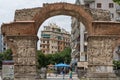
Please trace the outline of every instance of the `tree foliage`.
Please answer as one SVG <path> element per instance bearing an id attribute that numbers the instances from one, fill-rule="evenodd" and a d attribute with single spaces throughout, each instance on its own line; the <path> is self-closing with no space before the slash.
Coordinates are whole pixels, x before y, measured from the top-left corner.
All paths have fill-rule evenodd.
<path id="1" fill-rule="evenodd" d="M 0 69 L 2 66 L 3 54 L 0 53 Z"/>
<path id="2" fill-rule="evenodd" d="M 114 67 L 116 69 L 120 69 L 120 61 L 113 61 Z"/>
<path id="3" fill-rule="evenodd" d="M 2 53 L 0 53 L 0 67 L 2 67 L 2 61 L 5 60 L 12 60 L 12 53 L 11 49 L 8 49 Z"/>
<path id="4" fill-rule="evenodd" d="M 71 60 L 71 54 L 70 56 L 71 51 L 71 48 L 65 48 L 64 51 L 55 53 L 56 54 L 43 54 L 39 49 L 37 52 L 38 68 L 44 67 L 48 67 L 46 66 L 50 64 L 54 64 L 57 63 L 55 64 L 60 63 L 65 63 L 69 64 Z M 2 53 L 0 53 L 0 68 L 2 65 L 2 61 L 5 60 L 12 60 L 12 53 L 11 49 L 9 49 L 7 50 Z"/>
<path id="5" fill-rule="evenodd" d="M 56 54 L 46 54 L 44 55 L 41 51 L 37 51 L 38 57 L 39 69 L 41 67 L 45 67 L 50 64 L 62 63 L 66 63 L 69 64 L 71 60 L 71 54 L 70 56 L 71 50 L 71 48 L 65 48 L 64 51 L 55 53 Z"/>
<path id="6" fill-rule="evenodd" d="M 7 49 L 7 50 L 3 52 L 3 59 L 6 60 L 12 60 L 12 50 L 11 49 Z"/>
<path id="7" fill-rule="evenodd" d="M 113 0 L 114 2 L 120 5 L 120 0 Z"/>
<path id="8" fill-rule="evenodd" d="M 46 59 L 45 55 L 40 51 L 37 51 L 38 63 L 38 68 L 43 67 L 47 66 L 46 65 L 45 61 Z"/>

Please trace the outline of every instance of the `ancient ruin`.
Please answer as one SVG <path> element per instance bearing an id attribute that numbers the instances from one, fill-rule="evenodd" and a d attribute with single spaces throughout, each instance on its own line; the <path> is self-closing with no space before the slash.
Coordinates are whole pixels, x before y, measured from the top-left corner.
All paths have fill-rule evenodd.
<path id="1" fill-rule="evenodd" d="M 4 24 L 2 26 L 2 33 L 4 36 L 4 40 L 12 50 L 13 52 L 13 58 L 15 62 L 14 66 L 15 68 L 15 73 L 14 71 L 15 77 L 14 75 L 14 80 L 37 80 L 36 78 L 37 74 L 37 70 L 36 65 L 37 65 L 36 60 L 36 53 L 37 35 L 38 30 L 41 24 L 47 19 L 53 16 L 60 15 L 66 15 L 75 17 L 79 19 L 85 26 L 87 30 L 88 34 L 88 48 L 87 52 L 88 56 L 88 69 L 87 78 L 90 80 L 120 80 L 118 79 L 117 79 L 113 72 L 113 63 L 112 65 L 113 57 L 113 53 L 112 55 L 115 46 L 119 44 L 120 35 L 119 30 L 120 32 L 120 23 L 118 22 L 111 22 L 109 16 L 107 16 L 99 17 L 102 15 L 102 11 L 105 15 L 108 15 L 110 13 L 103 10 L 99 11 L 95 10 L 86 9 L 82 6 L 80 6 L 68 3 L 54 3 L 52 4 L 44 4 L 44 6 L 43 7 L 30 9 L 16 10 L 15 15 L 14 21 L 12 23 Z"/>

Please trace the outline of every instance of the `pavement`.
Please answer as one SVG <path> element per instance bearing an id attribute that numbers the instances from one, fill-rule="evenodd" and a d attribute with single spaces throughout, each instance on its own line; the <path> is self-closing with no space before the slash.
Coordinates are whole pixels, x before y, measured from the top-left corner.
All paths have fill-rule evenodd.
<path id="1" fill-rule="evenodd" d="M 49 73 L 51 74 L 47 74 L 47 79 L 44 80 L 70 80 L 69 79 L 69 74 L 65 74 L 64 79 L 63 79 L 63 75 L 59 74 L 55 75 L 57 74 Z M 81 80 L 76 76 L 78 75 L 73 73 L 73 80 Z M 0 75 L 0 80 L 2 80 L 1 77 L 1 72 Z"/>
<path id="2" fill-rule="evenodd" d="M 60 76 L 55 77 L 57 76 L 46 77 L 48 78 L 44 80 L 48 80 L 67 80 L 69 79 L 69 76 L 67 75 L 65 75 L 64 79 L 63 78 L 62 74 L 61 76 L 59 75 Z M 73 80 L 80 80 L 78 78 L 73 76 Z M 2 80 L 1 77 L 0 75 L 0 80 Z"/>
<path id="3" fill-rule="evenodd" d="M 64 77 L 64 79 L 63 79 L 63 75 L 59 74 L 58 75 L 54 74 L 50 73 L 52 74 L 47 74 L 47 79 L 45 80 L 67 80 L 69 79 L 69 74 L 66 74 Z M 77 76 L 77 74 L 73 74 L 72 78 L 74 79 L 72 80 L 80 80 Z"/>

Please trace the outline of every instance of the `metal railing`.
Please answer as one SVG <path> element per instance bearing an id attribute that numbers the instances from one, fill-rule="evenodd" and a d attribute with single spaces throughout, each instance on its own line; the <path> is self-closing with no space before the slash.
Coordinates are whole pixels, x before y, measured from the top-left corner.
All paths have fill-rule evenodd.
<path id="1" fill-rule="evenodd" d="M 96 0 L 83 0 L 86 2 L 94 2 Z"/>
<path id="2" fill-rule="evenodd" d="M 120 17 L 118 17 L 117 16 L 116 21 L 120 21 Z"/>
<path id="3" fill-rule="evenodd" d="M 116 9 L 117 12 L 120 12 L 120 6 L 117 6 Z"/>

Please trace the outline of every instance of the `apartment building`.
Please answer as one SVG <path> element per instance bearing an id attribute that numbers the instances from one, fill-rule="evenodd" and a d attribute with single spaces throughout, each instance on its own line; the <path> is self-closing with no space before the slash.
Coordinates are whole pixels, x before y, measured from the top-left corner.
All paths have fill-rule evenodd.
<path id="1" fill-rule="evenodd" d="M 61 29 L 59 26 L 54 23 L 49 24 L 48 26 L 44 26 L 44 30 L 41 31 L 40 45 L 40 49 L 43 53 L 48 54 L 50 54 L 63 51 L 66 47 L 70 46 L 70 33 L 65 30 L 66 29 Z"/>
<path id="2" fill-rule="evenodd" d="M 1 29 L 0 31 L 0 53 L 1 53 L 6 50 L 6 46 L 4 42 L 3 41 L 3 37 L 1 33 Z"/>
<path id="3" fill-rule="evenodd" d="M 72 32 L 71 30 L 71 46 L 72 50 L 71 57 L 72 55 L 72 60 L 81 61 L 87 61 L 87 53 L 86 55 L 87 51 L 86 53 L 87 49 L 87 32 L 86 32 L 84 24 L 83 24 L 76 19 L 77 18 L 72 17 L 72 21 L 71 28 Z M 76 0 L 75 4 L 77 5 L 81 5 L 87 7 L 87 8 L 100 9 L 108 10 L 110 11 L 111 21 L 120 21 L 120 6 L 117 4 L 112 1 L 114 0 Z M 117 59 L 119 58 L 115 56 L 116 60 Z"/>
<path id="4" fill-rule="evenodd" d="M 2 35 L 0 33 L 0 53 L 3 52 L 3 49 L 2 46 L 3 48 L 2 44 L 3 46 L 2 41 Z"/>
<path id="5" fill-rule="evenodd" d="M 102 9 L 111 11 L 110 12 L 112 22 L 113 21 L 120 21 L 120 6 L 117 4 L 112 1 L 114 0 L 84 0 L 85 6 L 89 8 Z"/>

